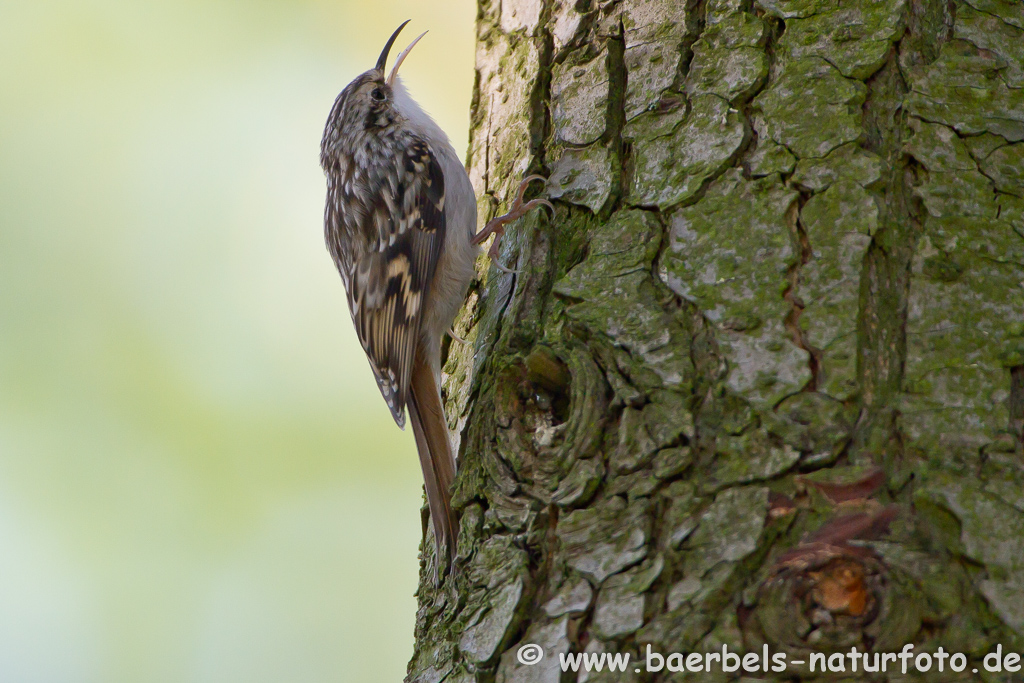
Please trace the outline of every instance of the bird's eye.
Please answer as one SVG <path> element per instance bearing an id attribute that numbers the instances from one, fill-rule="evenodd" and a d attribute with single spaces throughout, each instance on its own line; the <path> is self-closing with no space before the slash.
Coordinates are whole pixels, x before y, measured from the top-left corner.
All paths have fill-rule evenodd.
<path id="1" fill-rule="evenodd" d="M 385 94 L 381 88 L 374 88 L 371 92 L 371 98 L 376 101 L 381 102 L 385 100 L 386 98 Z"/>

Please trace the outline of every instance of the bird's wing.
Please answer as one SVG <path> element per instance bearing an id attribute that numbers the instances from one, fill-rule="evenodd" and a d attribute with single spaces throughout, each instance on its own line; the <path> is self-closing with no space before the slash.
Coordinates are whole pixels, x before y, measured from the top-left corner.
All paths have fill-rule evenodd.
<path id="1" fill-rule="evenodd" d="M 413 361 L 419 339 L 422 314 L 444 242 L 446 228 L 444 209 L 445 190 L 442 169 L 425 142 L 414 138 L 373 185 L 381 190 L 364 200 L 358 232 L 369 239 L 360 240 L 362 248 L 351 254 L 350 269 L 346 282 L 351 313 L 358 337 L 370 363 L 381 392 L 399 426 L 403 427 Z"/>

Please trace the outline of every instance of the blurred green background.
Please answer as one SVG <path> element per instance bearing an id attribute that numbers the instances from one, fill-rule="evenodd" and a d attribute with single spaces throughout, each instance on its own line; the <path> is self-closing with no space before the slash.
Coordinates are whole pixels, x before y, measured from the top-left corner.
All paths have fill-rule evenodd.
<path id="1" fill-rule="evenodd" d="M 404 19 L 413 19 L 398 48 L 424 29 L 431 31 L 402 68 L 407 86 L 464 151 L 473 74 L 473 1 L 221 0 L 0 0 L 0 681 L 73 683 L 399 681 L 412 651 L 422 481 L 411 435 L 397 430 L 380 398 L 350 325 L 342 286 L 322 243 L 324 180 L 318 164 L 319 135 L 335 96 L 352 77 L 372 66 L 389 33 Z"/>

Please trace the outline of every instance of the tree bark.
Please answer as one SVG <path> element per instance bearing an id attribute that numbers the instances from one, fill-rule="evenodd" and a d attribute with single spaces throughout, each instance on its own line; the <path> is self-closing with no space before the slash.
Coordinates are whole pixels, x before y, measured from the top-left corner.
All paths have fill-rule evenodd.
<path id="1" fill-rule="evenodd" d="M 433 585 L 433 544 L 424 540 L 415 651 L 407 680 L 421 682 L 676 680 L 669 672 L 561 674 L 558 653 L 647 652 L 773 651 L 806 661 L 812 652 L 901 650 L 963 652 L 975 668 L 993 646 L 1024 648 L 1024 3 L 1002 0 L 480 0 L 469 168 L 480 197 L 481 222 L 505 207 L 526 172 L 544 173 L 557 215 L 534 214 L 508 230 L 500 260 L 520 272 L 504 275 L 484 262 L 455 330 L 469 342 L 450 344 L 443 390 L 460 462 L 454 497 L 461 523 L 455 576 Z M 544 648 L 542 663 L 527 668 L 515 656 L 525 642 Z M 810 677 L 805 665 L 756 677 Z"/>

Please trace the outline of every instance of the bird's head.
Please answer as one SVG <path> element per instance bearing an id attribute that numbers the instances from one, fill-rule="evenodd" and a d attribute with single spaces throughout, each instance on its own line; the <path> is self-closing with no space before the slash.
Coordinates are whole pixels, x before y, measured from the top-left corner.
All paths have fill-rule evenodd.
<path id="1" fill-rule="evenodd" d="M 325 152 L 330 138 L 336 141 L 349 135 L 361 135 L 367 133 L 378 133 L 394 124 L 401 117 L 395 101 L 396 80 L 399 68 L 412 49 L 423 36 L 425 32 L 412 41 L 397 57 L 390 73 L 386 75 L 385 66 L 392 47 L 400 32 L 408 22 L 408 20 L 398 27 L 387 41 L 374 67 L 355 78 L 339 95 L 328 119 L 324 137 Z"/>

